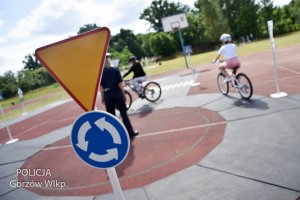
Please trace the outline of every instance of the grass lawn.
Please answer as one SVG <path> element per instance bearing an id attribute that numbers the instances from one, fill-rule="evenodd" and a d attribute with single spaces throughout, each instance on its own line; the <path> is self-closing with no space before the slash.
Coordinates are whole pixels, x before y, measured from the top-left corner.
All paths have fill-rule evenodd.
<path id="1" fill-rule="evenodd" d="M 183 56 L 180 56 L 174 59 L 166 61 L 162 61 L 160 66 L 152 67 L 146 68 L 146 72 L 149 76 L 167 72 L 175 70 L 184 69 L 185 67 L 185 62 Z M 238 54 L 240 57 L 265 51 L 271 50 L 271 43 L 269 39 L 265 39 L 263 40 L 257 41 L 238 46 Z M 293 45 L 300 43 L 300 31 L 296 32 L 277 37 L 275 35 L 275 42 L 277 48 L 281 48 Z M 217 50 L 209 52 L 202 53 L 191 56 L 192 65 L 189 67 L 194 67 L 202 64 L 206 64 L 210 62 L 216 57 Z M 187 57 L 188 62 L 190 57 Z"/>
<path id="2" fill-rule="evenodd" d="M 50 86 L 45 87 L 34 90 L 24 94 L 24 107 L 26 112 L 30 112 L 60 100 L 67 99 L 69 96 L 60 85 L 56 83 Z M 1 105 L 5 112 L 5 118 L 6 120 L 10 120 L 22 115 L 23 111 L 17 95 L 16 93 L 16 97 L 1 101 Z M 3 117 L 0 117 L 0 122 L 3 122 Z"/>
<path id="3" fill-rule="evenodd" d="M 53 84 L 53 85 L 38 89 L 24 94 L 24 98 L 25 108 L 27 112 L 35 110 L 44 106 L 70 97 L 63 89 L 59 84 Z M 162 64 L 159 66 L 153 66 L 145 67 L 146 73 L 151 76 L 176 70 L 185 69 L 185 62 L 182 56 L 180 56 L 174 59 L 166 61 L 162 61 Z M 271 44 L 269 39 L 262 40 L 245 44 L 238 47 L 238 53 L 240 57 L 265 51 L 271 50 Z M 19 103 L 19 100 L 16 93 L 16 97 L 2 101 L 1 104 L 5 111 L 6 120 L 10 120 L 22 115 L 23 110 Z M 300 31 L 292 33 L 274 38 L 278 49 L 281 48 L 293 45 L 300 43 Z M 216 55 L 216 49 L 215 51 L 197 54 L 191 56 L 192 65 L 190 67 L 198 66 L 199 65 L 209 63 Z M 3 118 L 1 116 L 0 123 L 3 122 Z M 13 101 L 16 105 L 12 105 Z"/>

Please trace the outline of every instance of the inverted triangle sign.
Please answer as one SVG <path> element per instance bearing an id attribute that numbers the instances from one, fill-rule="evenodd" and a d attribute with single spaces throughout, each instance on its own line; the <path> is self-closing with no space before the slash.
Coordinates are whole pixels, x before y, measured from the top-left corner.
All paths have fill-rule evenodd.
<path id="1" fill-rule="evenodd" d="M 103 69 L 103 65 L 109 42 L 110 36 L 110 30 L 104 26 L 103 28 L 99 28 L 89 32 L 39 48 L 35 52 L 35 54 L 40 61 L 52 75 L 78 104 L 86 111 L 90 111 L 94 109 L 95 104 L 98 92 L 99 83 Z"/>

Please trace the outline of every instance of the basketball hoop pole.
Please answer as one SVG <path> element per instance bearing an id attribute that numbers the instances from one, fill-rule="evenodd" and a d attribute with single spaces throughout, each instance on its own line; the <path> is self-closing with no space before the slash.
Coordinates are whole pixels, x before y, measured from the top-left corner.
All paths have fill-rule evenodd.
<path id="1" fill-rule="evenodd" d="M 187 70 L 189 68 L 187 60 L 186 55 L 183 38 L 181 32 L 180 28 L 186 28 L 188 27 L 188 23 L 186 14 L 185 13 L 182 13 L 178 14 L 161 18 L 162 23 L 164 31 L 164 32 L 177 31 L 178 29 L 178 33 L 181 46 L 185 61 L 186 66 Z"/>
<path id="2" fill-rule="evenodd" d="M 187 70 L 189 68 L 186 56 L 186 52 L 185 51 L 183 38 L 181 33 L 180 28 L 176 29 L 178 30 L 179 37 L 181 45 L 182 50 L 184 57 Z"/>

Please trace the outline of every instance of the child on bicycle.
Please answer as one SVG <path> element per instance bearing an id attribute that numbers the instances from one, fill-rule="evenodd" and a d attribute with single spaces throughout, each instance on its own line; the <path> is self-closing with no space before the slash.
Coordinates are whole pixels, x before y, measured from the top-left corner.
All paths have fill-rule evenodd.
<path id="1" fill-rule="evenodd" d="M 220 41 L 221 41 L 223 45 L 221 47 L 218 51 L 218 53 L 216 57 L 213 61 L 215 63 L 222 55 L 225 59 L 225 61 L 220 63 L 219 66 L 219 68 L 222 73 L 225 77 L 224 82 L 229 82 L 231 81 L 231 77 L 230 76 L 227 72 L 226 69 L 232 69 L 234 72 L 235 74 L 236 70 L 240 67 L 240 62 L 237 55 L 237 49 L 236 45 L 232 43 L 232 39 L 230 34 L 225 33 L 220 36 Z"/>
<path id="2" fill-rule="evenodd" d="M 135 56 L 131 56 L 129 59 L 129 62 L 131 65 L 130 69 L 123 75 L 123 79 L 124 78 L 129 74 L 130 74 L 132 71 L 134 75 L 133 76 L 132 83 L 133 81 L 134 88 L 138 94 L 140 96 L 138 97 L 143 97 L 143 92 L 141 90 L 140 84 L 145 81 L 147 80 L 147 78 L 146 74 L 143 69 L 140 63 L 136 61 L 136 57 Z"/>

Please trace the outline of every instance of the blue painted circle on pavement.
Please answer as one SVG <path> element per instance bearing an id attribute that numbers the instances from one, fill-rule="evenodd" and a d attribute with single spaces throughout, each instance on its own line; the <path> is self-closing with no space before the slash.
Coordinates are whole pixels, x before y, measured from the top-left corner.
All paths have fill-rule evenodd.
<path id="1" fill-rule="evenodd" d="M 119 119 L 109 113 L 100 111 L 92 111 L 83 114 L 75 121 L 72 128 L 71 137 L 71 141 L 74 149 L 77 154 L 83 161 L 92 166 L 99 168 L 107 168 L 114 167 L 122 163 L 128 154 L 130 142 L 127 131 L 125 127 L 120 121 Z M 103 129 L 102 125 L 99 128 L 99 120 L 102 121 L 100 124 L 105 124 Z"/>

